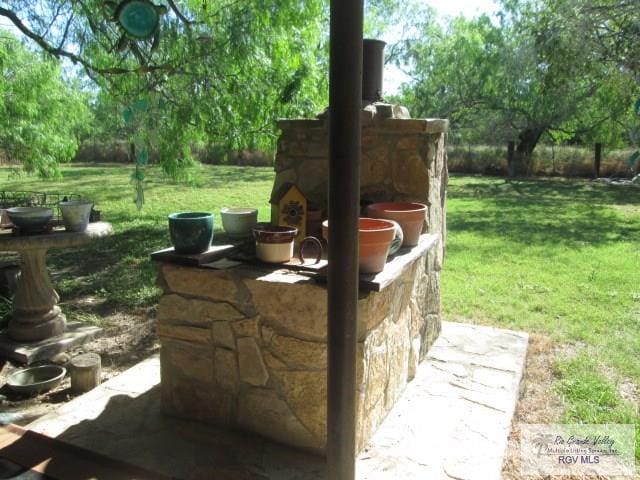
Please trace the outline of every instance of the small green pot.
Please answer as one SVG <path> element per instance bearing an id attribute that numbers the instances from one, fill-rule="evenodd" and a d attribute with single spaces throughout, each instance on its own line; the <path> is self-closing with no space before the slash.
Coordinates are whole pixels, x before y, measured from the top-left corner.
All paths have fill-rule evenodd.
<path id="1" fill-rule="evenodd" d="M 183 254 L 196 254 L 205 252 L 209 249 L 213 236 L 213 214 L 201 212 L 183 212 L 181 213 L 173 213 L 168 216 L 169 227 L 171 240 L 176 253 Z"/>

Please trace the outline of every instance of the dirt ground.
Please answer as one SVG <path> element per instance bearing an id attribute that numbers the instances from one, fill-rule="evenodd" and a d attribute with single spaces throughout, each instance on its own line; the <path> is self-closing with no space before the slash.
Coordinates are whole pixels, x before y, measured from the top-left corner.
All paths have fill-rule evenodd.
<path id="1" fill-rule="evenodd" d="M 109 312 L 105 315 L 103 324 L 107 325 L 99 336 L 84 345 L 59 355 L 51 361 L 33 363 L 55 363 L 65 366 L 74 357 L 83 353 L 98 353 L 101 357 L 101 378 L 103 382 L 113 377 L 151 355 L 160 349 L 155 333 L 154 322 L 155 308 L 132 313 Z M 0 359 L 0 425 L 10 423 L 25 425 L 74 398 L 77 394 L 71 393 L 69 376 L 56 388 L 48 392 L 35 396 L 25 396 L 12 391 L 6 384 L 7 377 L 23 366 Z"/>
<path id="2" fill-rule="evenodd" d="M 520 472 L 520 424 L 545 424 L 562 423 L 560 418 L 563 411 L 563 407 L 558 396 L 553 392 L 552 387 L 554 381 L 553 364 L 558 357 L 558 352 L 571 350 L 571 346 L 555 344 L 551 339 L 545 336 L 536 334 L 530 334 L 529 346 L 526 362 L 524 377 L 521 383 L 519 399 L 514 416 L 502 470 L 502 480 L 519 480 L 523 478 Z M 585 480 L 585 476 L 568 476 L 557 475 L 553 476 L 527 476 L 526 480 Z M 589 476 L 590 480 L 609 480 L 604 476 Z"/>
<path id="3" fill-rule="evenodd" d="M 512 423 L 512 429 L 509 439 L 502 471 L 502 480 L 514 480 L 522 478 L 520 474 L 520 437 L 519 424 L 537 424 L 558 423 L 562 410 L 562 406 L 557 396 L 552 393 L 553 373 L 553 363 L 558 347 L 547 337 L 541 335 L 531 334 L 530 337 L 525 368 L 524 377 L 520 387 L 520 395 Z M 533 480 L 536 477 L 526 477 Z"/>

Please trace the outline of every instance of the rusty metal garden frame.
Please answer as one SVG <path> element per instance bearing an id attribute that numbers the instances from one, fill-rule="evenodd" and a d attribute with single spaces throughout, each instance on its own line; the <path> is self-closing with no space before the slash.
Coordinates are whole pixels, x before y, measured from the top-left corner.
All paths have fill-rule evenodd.
<path id="1" fill-rule="evenodd" d="M 329 146 L 329 223 L 331 231 L 329 238 L 328 296 L 328 383 L 327 406 L 327 478 L 331 480 L 353 480 L 355 476 L 356 369 L 356 341 L 358 285 L 358 229 L 360 185 L 362 85 L 363 18 L 364 9 L 363 0 L 331 0 L 330 41 L 330 111 Z"/>

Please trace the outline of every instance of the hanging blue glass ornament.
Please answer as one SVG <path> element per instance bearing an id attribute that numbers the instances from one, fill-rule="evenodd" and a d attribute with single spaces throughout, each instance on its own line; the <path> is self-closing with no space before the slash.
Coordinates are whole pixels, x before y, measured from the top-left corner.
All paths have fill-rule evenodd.
<path id="1" fill-rule="evenodd" d="M 166 12 L 165 6 L 158 6 L 147 0 L 123 0 L 116 8 L 114 14 L 114 18 L 124 30 L 128 36 L 138 39 L 148 39 L 154 36 L 159 26 L 160 15 Z"/>

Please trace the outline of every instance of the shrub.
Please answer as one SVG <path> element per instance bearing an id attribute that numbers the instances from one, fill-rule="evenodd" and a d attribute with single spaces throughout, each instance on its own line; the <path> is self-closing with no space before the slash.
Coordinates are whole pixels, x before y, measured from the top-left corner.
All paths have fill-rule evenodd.
<path id="1" fill-rule="evenodd" d="M 594 165 L 594 152 L 592 148 L 568 146 L 537 145 L 533 155 L 531 171 L 532 175 L 549 176 L 580 177 L 592 177 Z M 467 145 L 449 145 L 447 149 L 449 170 L 455 173 L 463 173 L 493 175 L 507 175 L 507 146 Z M 608 150 L 603 148 L 600 172 L 601 177 L 624 177 L 630 174 L 627 161 L 631 153 L 631 149 Z"/>
<path id="2" fill-rule="evenodd" d="M 223 165 L 223 164 L 245 166 L 273 166 L 273 153 L 256 150 L 229 150 L 218 145 L 197 145 L 192 148 L 193 157 L 204 164 Z M 74 161 L 84 163 L 129 163 L 128 152 L 128 144 L 124 141 L 110 143 L 96 142 L 85 142 L 81 147 L 75 157 Z M 151 152 L 150 163 L 158 163 L 157 153 Z"/>

